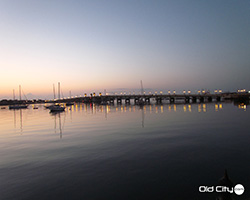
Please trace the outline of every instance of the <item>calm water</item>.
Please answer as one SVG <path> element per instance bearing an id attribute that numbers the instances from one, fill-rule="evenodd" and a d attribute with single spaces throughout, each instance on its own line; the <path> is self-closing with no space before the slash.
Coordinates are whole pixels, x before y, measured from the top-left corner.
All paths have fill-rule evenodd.
<path id="1" fill-rule="evenodd" d="M 227 168 L 229 176 L 234 183 L 241 183 L 245 188 L 245 193 L 241 196 L 233 195 L 235 199 L 250 199 L 250 110 L 244 106 L 237 106 L 232 103 L 211 104 L 171 105 L 147 105 L 141 109 L 137 106 L 103 106 L 79 104 L 67 108 L 64 113 L 53 115 L 40 104 L 38 110 L 29 109 L 17 110 L 0 109 L 0 199 L 6 200 L 11 199 L 82 199 L 86 200 L 105 199 L 109 200 L 114 199 L 162 199 L 166 200 L 185 199 L 215 199 L 217 194 L 199 193 L 198 189 L 200 185 L 216 186 Z"/>

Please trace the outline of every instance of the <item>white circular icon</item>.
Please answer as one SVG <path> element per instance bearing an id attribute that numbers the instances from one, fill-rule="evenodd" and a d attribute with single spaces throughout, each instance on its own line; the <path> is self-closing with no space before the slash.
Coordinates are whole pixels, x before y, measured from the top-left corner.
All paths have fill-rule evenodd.
<path id="1" fill-rule="evenodd" d="M 244 189 L 243 185 L 239 184 L 237 184 L 234 188 L 234 192 L 238 195 L 242 195 L 244 193 Z"/>

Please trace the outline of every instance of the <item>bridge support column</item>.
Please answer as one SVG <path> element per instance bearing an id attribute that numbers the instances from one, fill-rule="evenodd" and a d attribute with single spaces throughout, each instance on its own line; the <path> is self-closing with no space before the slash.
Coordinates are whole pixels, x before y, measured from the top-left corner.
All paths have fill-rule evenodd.
<path id="1" fill-rule="evenodd" d="M 145 101 L 146 103 L 150 103 L 150 98 L 146 98 Z"/>
<path id="2" fill-rule="evenodd" d="M 110 104 L 114 104 L 114 99 L 110 99 Z"/>
<path id="3" fill-rule="evenodd" d="M 125 103 L 128 104 L 130 104 L 130 99 L 128 98 L 129 99 L 125 99 Z"/>
<path id="4" fill-rule="evenodd" d="M 175 98 L 171 97 L 173 98 L 170 98 L 170 103 L 175 103 Z"/>
<path id="5" fill-rule="evenodd" d="M 221 101 L 221 97 L 219 96 L 217 96 L 216 99 L 218 102 Z"/>
<path id="6" fill-rule="evenodd" d="M 162 98 L 157 98 L 156 101 L 157 104 L 161 104 L 162 102 Z"/>
<path id="7" fill-rule="evenodd" d="M 121 104 L 122 102 L 122 100 L 121 99 L 117 99 L 117 104 Z"/>
<path id="8" fill-rule="evenodd" d="M 185 103 L 189 103 L 190 100 L 189 97 L 186 97 L 185 99 Z"/>
<path id="9" fill-rule="evenodd" d="M 134 99 L 134 104 L 138 104 L 139 99 L 137 98 Z"/>
<path id="10" fill-rule="evenodd" d="M 199 99 L 202 104 L 204 101 L 204 97 L 200 97 L 200 99 Z"/>
<path id="11" fill-rule="evenodd" d="M 197 98 L 196 97 L 192 97 L 192 103 L 196 103 L 197 102 Z"/>
<path id="12" fill-rule="evenodd" d="M 209 103 L 210 102 L 212 102 L 212 97 L 210 95 L 208 98 Z"/>

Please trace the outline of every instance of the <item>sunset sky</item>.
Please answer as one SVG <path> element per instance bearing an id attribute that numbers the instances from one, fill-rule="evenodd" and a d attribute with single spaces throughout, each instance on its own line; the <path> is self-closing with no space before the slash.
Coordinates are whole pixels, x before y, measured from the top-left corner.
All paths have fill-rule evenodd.
<path id="1" fill-rule="evenodd" d="M 119 88 L 125 88 L 132 91 L 140 87 L 140 80 L 143 80 L 144 87 L 154 90 L 177 90 L 189 89 L 193 91 L 203 88 L 212 90 L 217 89 L 234 91 L 240 88 L 250 89 L 250 0 L 208 0 L 182 0 L 149 0 L 65 0 L 0 0 L 0 65 L 1 69 L 0 88 L 0 98 L 12 98 L 12 89 L 18 90 L 19 83 L 26 94 L 32 93 L 31 97 L 41 97 L 46 98 L 53 95 L 52 91 L 53 83 L 61 82 L 61 87 L 65 95 L 71 90 L 73 95 L 81 94 L 92 91 L 99 92 L 104 90 L 113 91 Z"/>

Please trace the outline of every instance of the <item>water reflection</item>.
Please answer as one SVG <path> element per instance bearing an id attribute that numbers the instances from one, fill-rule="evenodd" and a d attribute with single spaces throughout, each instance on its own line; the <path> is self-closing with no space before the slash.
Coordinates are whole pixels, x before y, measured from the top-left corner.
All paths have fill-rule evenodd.
<path id="1" fill-rule="evenodd" d="M 247 108 L 247 104 L 241 103 L 239 105 L 238 103 L 238 108 L 241 109 L 243 109 L 245 112 Z"/>
<path id="2" fill-rule="evenodd" d="M 17 118 L 16 120 L 17 116 L 17 113 L 15 112 L 19 112 L 19 120 L 20 124 L 19 122 L 19 127 L 21 134 L 23 131 L 23 120 L 22 109 L 18 110 L 14 110 L 16 109 L 12 110 L 13 112 L 13 117 L 14 129 L 16 129 L 17 125 Z"/>
<path id="3" fill-rule="evenodd" d="M 180 112 L 180 108 L 182 108 L 183 112 L 192 112 L 192 110 L 196 110 L 199 112 L 207 112 L 209 107 L 210 112 L 212 107 L 211 105 L 214 105 L 214 111 L 216 112 L 223 109 L 223 103 L 209 103 L 187 104 L 158 104 L 142 105 L 142 106 L 127 104 L 110 105 L 88 104 L 80 103 L 67 107 L 67 109 L 68 113 L 77 112 L 84 112 L 88 113 L 97 114 L 98 112 L 105 113 L 105 116 L 112 112 L 120 112 L 124 113 L 129 112 L 134 112 L 138 109 L 142 109 L 146 112 L 152 113 L 153 112 L 157 114 L 163 113 L 167 111 L 169 111 Z M 235 107 L 236 106 L 240 109 L 246 110 L 247 108 L 247 104 L 242 103 L 240 104 L 235 104 Z"/>
<path id="4" fill-rule="evenodd" d="M 227 104 L 232 104 L 231 102 L 225 103 L 208 103 L 186 104 L 156 104 L 142 105 L 141 107 L 137 105 L 127 104 L 100 105 L 96 104 L 90 104 L 78 103 L 73 105 L 66 108 L 65 113 L 61 113 L 50 114 L 54 117 L 54 121 L 55 126 L 54 130 L 59 130 L 61 136 L 62 133 L 61 120 L 62 116 L 64 116 L 64 120 L 67 118 L 68 121 L 72 123 L 74 121 L 73 118 L 76 113 L 80 112 L 88 114 L 93 115 L 100 113 L 104 113 L 104 117 L 107 121 L 109 115 L 113 115 L 113 113 L 124 113 L 130 112 L 128 113 L 136 112 L 141 109 L 142 127 L 146 126 L 145 125 L 144 120 L 146 114 L 156 114 L 160 115 L 166 112 L 177 112 L 190 113 L 195 112 L 204 113 L 213 111 L 218 112 L 224 109 Z M 48 115 L 47 110 L 40 109 L 38 110 L 34 110 L 32 108 L 25 110 L 7 110 L 1 109 L 0 114 L 4 112 L 13 112 L 13 125 L 15 130 L 19 130 L 22 134 L 24 130 L 24 125 L 25 122 L 23 118 L 24 112 L 26 117 L 28 112 L 31 113 L 36 112 L 36 116 L 42 113 Z M 247 111 L 248 103 L 241 103 L 235 102 L 233 105 L 240 110 Z"/>
<path id="5" fill-rule="evenodd" d="M 58 129 L 59 131 L 59 135 L 61 139 L 62 137 L 62 131 L 64 127 L 65 122 L 65 115 L 63 113 L 59 112 L 52 112 L 54 113 L 50 113 L 54 118 L 54 132 L 56 135 L 57 131 Z M 62 124 L 61 119 L 61 115 L 63 115 L 64 117 L 64 121 L 62 126 Z M 58 122 L 58 128 L 57 125 L 57 120 Z"/>
<path id="6" fill-rule="evenodd" d="M 197 187 L 202 184 L 214 186 L 226 167 L 230 176 L 234 180 L 249 188 L 249 182 L 247 182 L 249 175 L 249 122 L 247 104 L 241 104 L 219 103 L 175 104 L 155 104 L 139 106 L 133 105 L 108 105 L 86 104 L 79 103 L 67 108 L 64 113 L 53 113 L 49 114 L 48 110 L 40 109 L 36 111 L 32 109 L 11 111 L 0 111 L 1 119 L 6 117 L 1 125 L 1 135 L 0 145 L 5 147 L 1 149 L 1 178 L 3 177 L 1 187 L 4 192 L 3 199 L 14 199 L 9 197 L 14 193 L 22 199 L 34 199 L 40 195 L 42 199 L 63 199 L 66 191 L 76 199 L 111 199 L 115 196 L 119 199 L 128 199 L 132 196 L 136 199 L 154 199 L 160 196 L 164 199 L 184 199 L 188 196 L 192 199 L 215 199 L 216 194 L 200 194 Z M 13 121 L 14 128 L 24 132 L 22 136 L 13 134 Z M 34 185 L 37 186 L 24 196 L 26 190 Z M 243 199 L 250 196 L 247 192 Z M 181 188 L 181 192 L 177 188 Z"/>
<path id="7" fill-rule="evenodd" d="M 145 115 L 144 111 L 145 112 L 142 108 L 141 110 L 142 116 L 142 128 L 144 128 L 144 123 Z"/>
<path id="8" fill-rule="evenodd" d="M 23 129 L 23 124 L 22 113 L 22 109 L 20 109 L 20 130 L 22 133 Z"/>

